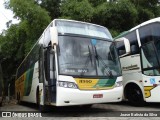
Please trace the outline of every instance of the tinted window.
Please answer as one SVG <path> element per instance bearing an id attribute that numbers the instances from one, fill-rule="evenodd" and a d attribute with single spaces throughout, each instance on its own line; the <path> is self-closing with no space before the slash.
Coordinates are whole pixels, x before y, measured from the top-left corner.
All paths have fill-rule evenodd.
<path id="1" fill-rule="evenodd" d="M 155 41 L 160 40 L 160 24 L 158 23 L 153 23 L 142 27 L 139 29 L 141 42 L 142 45 L 146 43 L 151 41 Z"/>
<path id="2" fill-rule="evenodd" d="M 139 47 L 136 35 L 136 32 L 134 31 L 132 32 L 131 32 L 126 35 L 122 36 L 123 37 L 127 38 L 130 42 L 131 54 L 132 55 L 140 53 L 139 52 Z M 124 55 L 126 53 L 125 49 L 124 42 L 117 42 L 116 47 L 117 47 L 119 56 L 122 55 Z"/>
<path id="3" fill-rule="evenodd" d="M 38 45 L 36 45 L 25 59 L 21 65 L 18 70 L 17 77 L 18 78 L 26 71 L 30 68 L 38 61 L 39 57 L 39 50 L 40 46 Z"/>
<path id="4" fill-rule="evenodd" d="M 144 26 L 139 29 L 140 33 L 140 38 L 142 46 L 142 61 L 143 69 L 143 73 L 147 75 L 160 75 L 160 70 L 157 68 L 159 68 L 160 58 L 160 53 L 159 55 L 160 51 L 160 23 L 151 23 L 151 24 Z"/>
<path id="5" fill-rule="evenodd" d="M 116 42 L 116 47 L 118 51 L 118 55 L 120 56 L 125 54 L 126 53 L 124 43 L 123 41 L 118 41 L 120 42 Z"/>
<path id="6" fill-rule="evenodd" d="M 125 38 L 126 38 L 130 41 L 131 55 L 136 54 L 140 53 L 139 52 L 139 47 L 136 35 L 136 31 L 134 31 L 130 33 L 125 36 Z"/>
<path id="7" fill-rule="evenodd" d="M 151 24 L 149 25 L 144 26 L 139 29 L 140 39 L 142 45 L 149 42 L 153 40 L 152 37 L 153 39 L 152 34 L 152 25 Z"/>
<path id="8" fill-rule="evenodd" d="M 160 75 L 159 64 L 158 57 L 156 53 L 156 48 L 155 50 L 154 42 L 150 42 L 148 43 L 147 43 L 143 45 L 142 46 L 141 53 L 142 63 L 143 73 L 146 75 L 151 75 L 149 76 L 154 75 L 152 76 Z"/>

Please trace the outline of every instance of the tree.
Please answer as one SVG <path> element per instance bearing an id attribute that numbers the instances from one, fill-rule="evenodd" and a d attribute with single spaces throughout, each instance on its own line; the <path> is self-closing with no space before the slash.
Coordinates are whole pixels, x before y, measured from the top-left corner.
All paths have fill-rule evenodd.
<path id="1" fill-rule="evenodd" d="M 137 11 L 135 7 L 130 1 L 126 0 L 121 0 L 118 2 L 107 2 L 100 5 L 96 7 L 95 14 L 94 12 L 94 17 L 92 22 L 105 26 L 111 30 L 115 37 L 119 33 L 129 29 L 134 26 L 136 25 L 137 15 Z"/>
<path id="2" fill-rule="evenodd" d="M 8 79 L 9 81 L 12 77 L 12 76 L 16 74 L 16 70 L 26 55 L 34 44 L 38 39 L 42 33 L 43 31 L 49 23 L 50 22 L 50 18 L 47 11 L 36 4 L 34 0 L 10 0 L 10 2 L 6 3 L 6 7 L 10 9 L 14 12 L 16 18 L 17 18 L 21 21 L 17 24 L 10 24 L 10 21 L 8 24 L 8 29 L 1 34 L 0 37 L 1 55 L 2 58 L 6 58 L 2 65 L 3 71 L 4 76 L 8 76 L 9 77 Z"/>
<path id="3" fill-rule="evenodd" d="M 88 1 L 89 0 L 64 0 L 62 3 L 60 10 L 61 12 L 61 16 L 62 14 L 61 18 L 67 18 L 76 20 L 83 21 L 91 22 L 92 20 L 92 18 L 94 11 L 93 7 L 91 5 Z"/>
<path id="4" fill-rule="evenodd" d="M 48 12 L 49 12 L 49 16 L 50 16 L 52 20 L 61 16 L 60 12 L 60 8 L 61 0 L 37 0 L 38 4 Z"/>
<path id="5" fill-rule="evenodd" d="M 88 0 L 89 2 L 90 3 L 91 3 L 93 7 L 96 7 L 107 2 L 107 0 Z"/>
<path id="6" fill-rule="evenodd" d="M 160 8 L 156 5 L 158 5 L 158 0 L 130 0 L 135 6 L 138 12 L 138 18 L 136 22 L 138 23 L 136 24 L 139 24 L 152 18 L 157 17 L 157 14 L 159 14 L 158 9 Z"/>
<path id="7" fill-rule="evenodd" d="M 24 44 L 25 42 L 25 52 L 26 54 L 29 50 L 38 39 L 42 33 L 43 31 L 49 23 L 50 22 L 50 18 L 46 10 L 45 10 L 38 5 L 36 4 L 34 0 L 10 0 L 10 4 L 9 2 L 8 6 L 11 10 L 12 9 L 15 15 L 15 17 L 19 18 L 21 20 L 20 25 L 22 29 L 25 33 L 26 36 L 23 39 Z"/>

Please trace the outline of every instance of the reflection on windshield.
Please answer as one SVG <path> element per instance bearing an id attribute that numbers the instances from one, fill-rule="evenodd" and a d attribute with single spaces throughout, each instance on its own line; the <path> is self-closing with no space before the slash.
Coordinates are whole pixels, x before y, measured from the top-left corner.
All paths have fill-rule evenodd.
<path id="1" fill-rule="evenodd" d="M 120 69 L 120 67 L 118 59 L 114 46 L 112 48 L 111 42 L 100 40 L 96 40 L 96 43 L 93 44 L 92 39 L 90 38 L 75 37 L 67 36 L 59 36 L 59 47 L 60 51 L 59 56 L 59 64 L 60 74 L 74 75 L 83 76 L 118 76 L 121 74 Z"/>
<path id="2" fill-rule="evenodd" d="M 68 21 L 60 20 L 56 20 L 56 23 L 58 30 L 59 33 L 66 33 L 77 34 L 91 36 L 95 36 L 108 39 L 112 40 L 112 37 L 110 33 L 107 28 L 97 25 L 85 23 L 86 22 L 80 22 Z"/>

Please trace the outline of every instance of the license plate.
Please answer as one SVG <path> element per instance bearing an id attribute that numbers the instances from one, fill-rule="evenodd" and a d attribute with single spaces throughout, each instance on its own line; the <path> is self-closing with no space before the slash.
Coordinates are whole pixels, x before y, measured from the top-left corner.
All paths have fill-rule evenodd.
<path id="1" fill-rule="evenodd" d="M 94 93 L 93 98 L 103 98 L 103 94 L 95 94 Z"/>

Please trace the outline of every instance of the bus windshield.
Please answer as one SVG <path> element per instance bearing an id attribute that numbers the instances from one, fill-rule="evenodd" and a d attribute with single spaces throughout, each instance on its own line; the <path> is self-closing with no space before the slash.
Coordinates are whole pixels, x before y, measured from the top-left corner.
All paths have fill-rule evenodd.
<path id="1" fill-rule="evenodd" d="M 159 71 L 160 65 L 160 53 L 159 55 L 160 51 L 160 24 L 158 23 L 153 23 L 142 27 L 139 29 L 140 33 L 140 38 L 142 46 L 141 48 L 142 64 L 143 70 L 145 75 L 150 75 L 151 77 L 151 75 L 155 76 L 158 75 L 159 77 L 160 73 L 160 69 Z"/>
<path id="2" fill-rule="evenodd" d="M 104 40 L 88 38 L 84 37 L 66 36 L 59 36 L 59 54 L 58 52 L 59 60 L 59 70 L 60 74 L 70 75 L 75 76 L 100 76 L 104 77 L 109 76 L 117 76 L 121 75 L 120 65 L 119 63 L 118 56 L 116 52 L 115 48 L 112 44 L 112 42 Z"/>

